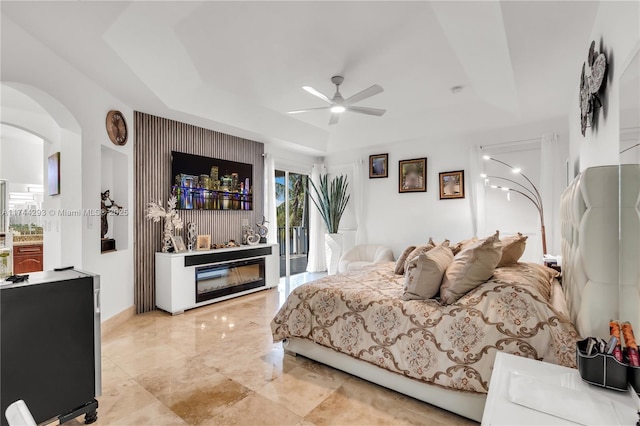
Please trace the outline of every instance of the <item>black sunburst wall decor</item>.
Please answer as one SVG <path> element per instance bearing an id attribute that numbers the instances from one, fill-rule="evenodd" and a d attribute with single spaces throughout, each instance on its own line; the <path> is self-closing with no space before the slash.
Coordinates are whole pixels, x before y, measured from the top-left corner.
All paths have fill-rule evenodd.
<path id="1" fill-rule="evenodd" d="M 589 51 L 587 62 L 583 63 L 580 84 L 580 103 L 581 125 L 581 133 L 585 137 L 587 127 L 591 127 L 595 121 L 594 110 L 602 106 L 602 102 L 598 95 L 599 93 L 603 93 L 606 85 L 607 60 L 604 53 L 595 51 L 595 41 L 592 41 Z"/>

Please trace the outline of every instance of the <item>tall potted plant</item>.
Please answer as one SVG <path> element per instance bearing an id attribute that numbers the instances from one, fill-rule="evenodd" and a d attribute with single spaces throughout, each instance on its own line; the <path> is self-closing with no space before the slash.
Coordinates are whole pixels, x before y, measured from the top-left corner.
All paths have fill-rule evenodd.
<path id="1" fill-rule="evenodd" d="M 334 177 L 329 184 L 328 174 L 320 175 L 319 186 L 310 180 L 314 193 L 310 195 L 313 202 L 319 211 L 327 229 L 327 233 L 325 236 L 325 244 L 328 273 L 331 275 L 336 273 L 342 249 L 342 236 L 338 232 L 340 221 L 348 203 L 350 196 L 347 192 L 348 184 L 346 177 L 342 175 Z"/>

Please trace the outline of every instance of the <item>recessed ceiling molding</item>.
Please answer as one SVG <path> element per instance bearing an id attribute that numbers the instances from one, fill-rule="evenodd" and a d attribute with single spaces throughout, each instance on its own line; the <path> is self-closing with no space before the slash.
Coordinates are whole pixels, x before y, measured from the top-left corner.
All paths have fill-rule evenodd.
<path id="1" fill-rule="evenodd" d="M 200 4 L 196 2 L 154 2 L 152 8 L 147 2 L 132 2 L 103 34 L 104 41 L 157 96 L 169 105 L 174 101 L 181 99 L 184 93 L 190 93 L 202 86 L 203 82 L 187 51 L 173 30 L 174 26 L 191 13 Z"/>
<path id="2" fill-rule="evenodd" d="M 167 2 L 2 2 L 2 71 L 6 79 L 46 79 L 50 72 L 32 65 L 38 55 L 50 51 L 133 109 L 262 142 L 283 142 L 333 153 L 411 139 L 426 141 L 472 134 L 562 118 L 574 104 L 575 64 L 584 61 L 582 50 L 574 48 L 589 38 L 598 9 L 598 2 L 555 1 L 545 2 L 341 2 L 337 14 L 335 2 L 247 2 L 231 1 Z M 355 115 L 342 115 L 339 126 L 328 127 L 326 113 L 287 115 L 286 111 L 306 106 L 321 106 L 299 88 L 307 84 L 329 95 L 333 88 L 325 76 L 343 74 L 355 89 L 376 83 L 385 88 L 384 94 L 367 101 L 367 106 L 388 109 L 383 121 Z M 452 37 L 459 26 L 468 27 L 459 43 Z M 464 84 L 463 92 L 454 97 L 448 88 Z M 479 59 L 473 56 L 473 46 L 480 45 Z M 71 74 L 60 83 L 73 85 Z M 201 106 L 187 105 L 194 97 Z M 354 93 L 345 86 L 344 97 Z"/>
<path id="3" fill-rule="evenodd" d="M 169 108 L 263 135 L 268 139 L 291 142 L 315 150 L 326 151 L 329 135 L 327 131 L 289 117 L 255 104 L 251 104 L 234 94 L 206 82 L 202 79 L 194 62 L 175 30 L 180 23 L 200 6 L 200 2 L 155 2 L 151 5 L 146 2 L 134 2 L 125 10 L 103 35 L 104 40 L 141 81 Z M 301 134 L 305 135 L 304 139 L 299 138 Z"/>
<path id="4" fill-rule="evenodd" d="M 518 101 L 515 81 L 500 2 L 434 2 L 430 4 L 434 11 L 444 33 L 465 71 L 475 93 L 488 103 L 510 113 L 519 118 L 521 113 Z"/>

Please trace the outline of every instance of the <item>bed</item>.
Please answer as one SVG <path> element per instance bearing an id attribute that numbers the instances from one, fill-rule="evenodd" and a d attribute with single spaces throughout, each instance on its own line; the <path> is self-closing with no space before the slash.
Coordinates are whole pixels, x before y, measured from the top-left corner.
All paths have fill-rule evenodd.
<path id="1" fill-rule="evenodd" d="M 633 254 L 640 234 L 640 165 L 594 167 L 584 170 L 563 193 L 560 204 L 563 264 L 563 286 L 553 279 L 547 287 L 530 278 L 533 266 L 525 264 L 496 269 L 493 277 L 449 306 L 440 306 L 434 301 L 403 301 L 399 298 L 404 277 L 393 274 L 393 263 L 384 264 L 310 283 L 294 290 L 272 322 L 273 340 L 283 340 L 283 347 L 290 353 L 299 354 L 423 401 L 478 421 L 482 418 L 492 363 L 498 350 L 572 367 L 574 363 L 575 343 L 579 335 L 608 337 L 608 320 L 621 315 L 637 319 L 640 288 L 639 264 Z M 628 181 L 619 194 L 619 178 Z M 619 223 L 625 230 L 618 240 Z"/>
<path id="2" fill-rule="evenodd" d="M 295 289 L 272 321 L 272 330 L 275 341 L 283 340 L 283 347 L 289 352 L 302 355 L 397 391 L 475 420 L 481 419 L 496 351 L 501 351 L 572 367 L 575 361 L 575 345 L 578 335 L 570 320 L 559 284 L 539 266 L 523 263 L 496 269 L 491 279 L 465 295 L 455 303 L 444 306 L 435 300 L 401 300 L 405 278 L 394 273 L 395 263 L 388 262 L 318 280 Z"/>

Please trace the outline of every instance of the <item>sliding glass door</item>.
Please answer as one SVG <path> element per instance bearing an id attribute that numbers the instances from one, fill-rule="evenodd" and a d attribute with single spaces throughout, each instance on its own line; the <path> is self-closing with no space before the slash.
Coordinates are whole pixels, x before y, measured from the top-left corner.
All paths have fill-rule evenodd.
<path id="1" fill-rule="evenodd" d="M 309 242 L 308 221 L 309 200 L 308 195 L 308 175 L 279 170 L 275 170 L 277 211 L 278 241 L 280 252 L 280 276 L 288 276 L 298 274 L 306 271 Z"/>

